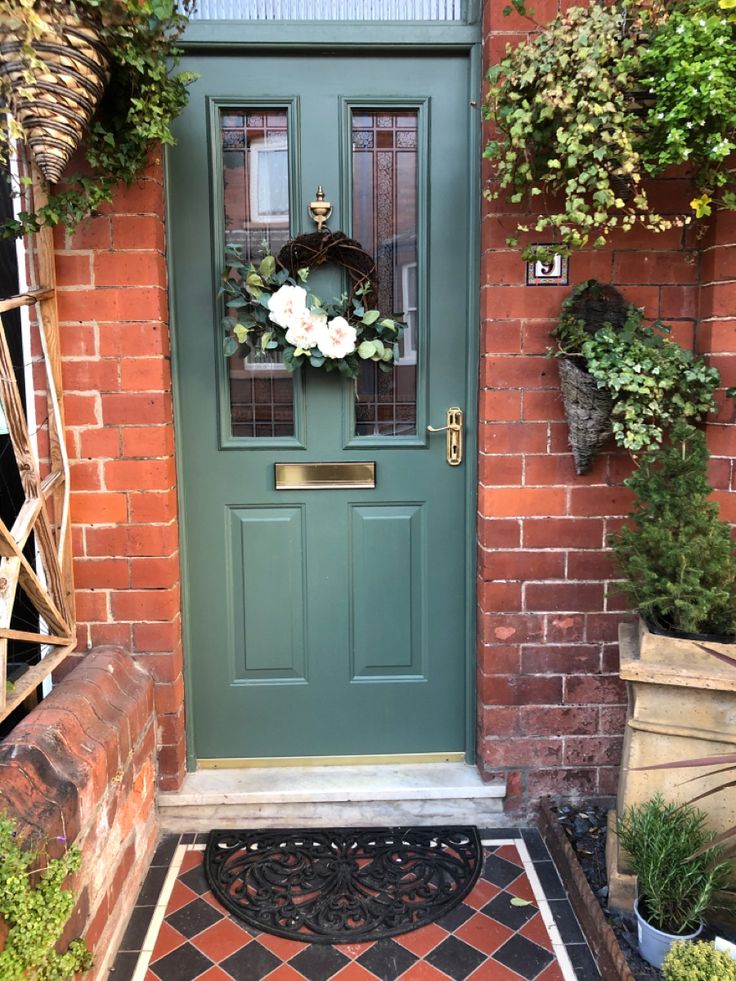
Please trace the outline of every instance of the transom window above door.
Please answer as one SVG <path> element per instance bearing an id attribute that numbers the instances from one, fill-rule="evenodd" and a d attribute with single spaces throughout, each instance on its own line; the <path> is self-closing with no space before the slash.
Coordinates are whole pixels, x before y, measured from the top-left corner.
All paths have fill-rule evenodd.
<path id="1" fill-rule="evenodd" d="M 307 21 L 466 21 L 467 0 L 199 0 L 196 9 L 191 15 L 192 20 Z"/>

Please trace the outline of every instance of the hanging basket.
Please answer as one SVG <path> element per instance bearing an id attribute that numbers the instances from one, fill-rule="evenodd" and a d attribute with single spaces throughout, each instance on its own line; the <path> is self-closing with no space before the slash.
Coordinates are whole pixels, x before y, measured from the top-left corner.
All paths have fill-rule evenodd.
<path id="1" fill-rule="evenodd" d="M 582 475 L 588 472 L 595 457 L 611 434 L 611 422 L 612 400 L 607 391 L 598 387 L 595 380 L 571 358 L 559 358 L 559 368 L 564 407 L 569 430 L 569 440 L 572 450 L 577 474 Z"/>
<path id="2" fill-rule="evenodd" d="M 42 37 L 31 42 L 34 59 L 29 59 L 20 40 L 9 31 L 0 35 L 0 71 L 4 74 L 12 112 L 23 131 L 37 166 L 50 183 L 58 183 L 69 160 L 84 136 L 109 79 L 111 62 L 96 25 L 91 20 L 83 20 L 65 4 L 54 3 L 39 5 L 38 12 L 47 23 L 48 29 Z"/>

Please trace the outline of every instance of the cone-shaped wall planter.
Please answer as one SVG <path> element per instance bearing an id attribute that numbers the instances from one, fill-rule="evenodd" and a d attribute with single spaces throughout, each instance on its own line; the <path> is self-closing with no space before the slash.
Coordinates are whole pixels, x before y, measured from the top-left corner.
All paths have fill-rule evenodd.
<path id="1" fill-rule="evenodd" d="M 594 378 L 580 367 L 571 358 L 559 358 L 559 367 L 563 402 L 569 430 L 569 441 L 572 449 L 577 475 L 587 474 L 595 457 L 611 433 L 611 422 L 612 400 L 607 391 L 598 387 Z"/>
<path id="2" fill-rule="evenodd" d="M 0 34 L 0 69 L 9 82 L 11 109 L 17 121 L 22 127 L 35 161 L 45 178 L 52 183 L 58 182 L 71 156 L 83 138 L 109 78 L 110 66 L 107 52 L 93 23 L 82 20 L 62 2 L 39 5 L 38 11 L 48 22 L 49 28 L 42 38 L 33 41 L 31 47 L 40 63 L 30 62 L 20 41 L 10 33 Z"/>

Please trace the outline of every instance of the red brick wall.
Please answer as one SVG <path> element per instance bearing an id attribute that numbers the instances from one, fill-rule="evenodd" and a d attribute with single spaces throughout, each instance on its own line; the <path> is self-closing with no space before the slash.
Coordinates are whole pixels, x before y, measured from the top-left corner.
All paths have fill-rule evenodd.
<path id="1" fill-rule="evenodd" d="M 151 166 L 144 179 L 116 193 L 114 204 L 97 217 L 86 220 L 73 234 L 57 233 L 57 271 L 66 419 L 72 476 L 72 511 L 80 652 L 98 644 L 118 644 L 137 655 L 155 679 L 161 788 L 170 789 L 180 784 L 185 764 L 184 715 L 177 504 L 169 340 L 162 166 L 158 161 Z"/>
<path id="2" fill-rule="evenodd" d="M 96 958 L 88 979 L 105 977 L 150 861 L 158 833 L 155 800 L 155 733 L 152 679 L 124 652 L 111 648 L 92 651 L 61 684 L 0 744 L 0 810 L 15 820 L 21 836 L 32 835 L 36 841 L 47 839 L 52 856 L 73 843 L 81 850 L 82 866 L 67 884 L 78 900 L 65 934 L 66 941 L 82 935 Z"/>
<path id="3" fill-rule="evenodd" d="M 570 287 L 526 287 L 524 263 L 504 242 L 521 217 L 500 200 L 485 207 L 482 222 L 482 351 L 480 377 L 478 714 L 480 766 L 487 775 L 503 773 L 509 781 L 508 809 L 526 809 L 540 794 L 611 795 L 616 791 L 626 696 L 617 673 L 617 627 L 625 609 L 615 591 L 615 573 L 605 542 L 630 507 L 630 493 L 621 485 L 631 466 L 628 456 L 610 445 L 586 476 L 575 476 L 560 396 L 557 364 L 544 356 L 560 305 L 574 283 L 592 277 L 617 285 L 628 300 L 672 324 L 679 343 L 713 355 L 726 384 L 733 384 L 736 365 L 736 291 L 733 252 L 726 245 L 736 239 L 734 216 L 720 216 L 704 241 L 688 230 L 621 235 L 602 250 L 572 256 Z M 733 430 L 723 425 L 711 426 L 712 476 L 725 515 L 734 518 Z M 487 65 L 498 59 L 527 23 L 502 16 L 503 4 L 487 4 L 485 53 Z M 692 197 L 684 180 L 662 180 L 650 190 L 650 199 L 664 212 Z M 535 4 L 538 21 L 554 16 L 557 4 L 551 0 Z M 696 332 L 698 313 L 704 319 Z"/>

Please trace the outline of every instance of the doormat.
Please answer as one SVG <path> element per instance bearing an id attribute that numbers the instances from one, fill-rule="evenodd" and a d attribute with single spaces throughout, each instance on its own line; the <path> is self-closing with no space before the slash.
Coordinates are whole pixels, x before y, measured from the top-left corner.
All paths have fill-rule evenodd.
<path id="1" fill-rule="evenodd" d="M 327 944 L 351 944 L 377 940 L 415 930 L 444 916 L 462 901 L 475 884 L 482 867 L 482 848 L 476 827 L 444 826 L 403 828 L 297 829 L 235 831 L 217 830 L 210 832 L 205 853 L 205 871 L 211 890 L 222 905 L 250 928 L 298 941 Z"/>

